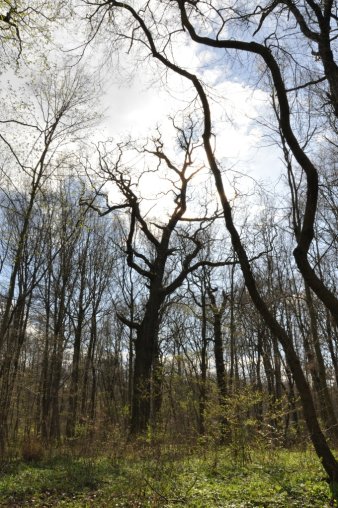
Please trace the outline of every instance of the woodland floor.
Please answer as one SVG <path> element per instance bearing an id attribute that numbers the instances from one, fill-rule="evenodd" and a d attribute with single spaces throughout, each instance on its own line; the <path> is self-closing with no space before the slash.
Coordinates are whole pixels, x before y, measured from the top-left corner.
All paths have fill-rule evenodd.
<path id="1" fill-rule="evenodd" d="M 236 455 L 228 449 L 207 450 L 203 448 L 183 451 L 178 446 L 133 449 L 119 457 L 114 453 L 93 457 L 73 457 L 69 452 L 56 456 L 49 453 L 45 458 L 35 462 L 19 460 L 4 461 L 0 466 L 0 507 L 71 507 L 75 508 L 98 507 L 191 507 L 198 508 L 225 507 L 233 508 L 266 507 L 279 507 L 321 508 L 330 506 L 330 494 L 321 466 L 312 451 L 258 450 Z"/>

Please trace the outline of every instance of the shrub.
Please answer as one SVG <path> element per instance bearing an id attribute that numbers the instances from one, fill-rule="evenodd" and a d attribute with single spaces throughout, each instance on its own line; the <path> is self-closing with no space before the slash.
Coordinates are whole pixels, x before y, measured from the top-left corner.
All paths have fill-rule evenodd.
<path id="1" fill-rule="evenodd" d="M 45 453 L 45 449 L 42 444 L 38 439 L 29 437 L 23 442 L 21 451 L 22 457 L 25 462 L 37 462 L 41 461 L 44 457 Z"/>

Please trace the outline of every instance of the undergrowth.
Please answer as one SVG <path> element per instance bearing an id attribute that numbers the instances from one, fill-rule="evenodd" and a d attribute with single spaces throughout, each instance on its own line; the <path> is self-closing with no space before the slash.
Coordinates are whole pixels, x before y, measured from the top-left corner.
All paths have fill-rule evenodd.
<path id="1" fill-rule="evenodd" d="M 319 462 L 311 451 L 294 451 L 276 450 L 272 452 L 256 451 L 251 453 L 250 460 L 245 464 L 236 463 L 228 448 L 205 449 L 199 448 L 191 450 L 171 446 L 159 448 L 145 447 L 130 447 L 123 456 L 118 456 L 113 450 L 101 456 L 81 458 L 69 455 L 52 456 L 36 462 L 19 460 L 4 462 L 0 467 L 0 507 L 71 507 L 75 508 L 98 507 L 173 507 L 209 508 L 218 507 L 239 508 L 263 507 L 280 508 L 321 508 L 330 506 L 330 493 Z"/>

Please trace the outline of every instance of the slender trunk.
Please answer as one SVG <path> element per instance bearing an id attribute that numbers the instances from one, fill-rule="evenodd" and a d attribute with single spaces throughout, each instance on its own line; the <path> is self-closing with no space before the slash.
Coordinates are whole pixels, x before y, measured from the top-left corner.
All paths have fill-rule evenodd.
<path id="1" fill-rule="evenodd" d="M 280 400 L 282 398 L 283 392 L 282 378 L 281 367 L 280 354 L 278 346 L 277 338 L 276 337 L 272 335 L 271 339 L 273 348 L 274 371 L 275 387 L 275 394 L 276 400 Z"/>
<path id="2" fill-rule="evenodd" d="M 238 378 L 237 374 L 235 380 L 235 373 L 237 372 L 236 363 L 236 358 L 237 356 L 236 351 L 235 323 L 234 308 L 235 304 L 234 283 L 234 273 L 235 267 L 234 269 L 234 265 L 231 269 L 231 277 L 230 300 L 230 358 L 229 381 L 229 393 L 231 393 L 234 385 L 236 386 L 235 382 Z"/>
<path id="3" fill-rule="evenodd" d="M 129 354 L 128 359 L 128 398 L 129 414 L 131 414 L 132 401 L 133 397 L 133 374 L 134 352 L 134 329 L 132 325 L 129 329 L 129 339 L 128 350 Z M 130 297 L 130 320 L 133 326 L 134 324 L 134 288 L 132 278 L 130 272 L 130 282 L 131 286 Z"/>
<path id="4" fill-rule="evenodd" d="M 163 365 L 162 360 L 160 354 L 159 345 L 157 344 L 154 356 L 152 370 L 152 383 L 151 398 L 152 406 L 151 410 L 152 420 L 152 424 L 155 429 L 158 421 L 158 417 L 162 406 L 163 378 Z"/>
<path id="5" fill-rule="evenodd" d="M 68 414 L 66 428 L 66 434 L 68 438 L 74 437 L 75 433 L 77 414 L 79 383 L 79 376 L 80 356 L 83 327 L 85 316 L 85 310 L 83 306 L 84 286 L 85 279 L 82 277 L 79 300 L 79 307 L 77 323 L 75 331 L 73 351 L 72 367 L 68 406 Z"/>
<path id="6" fill-rule="evenodd" d="M 221 441 L 224 443 L 228 442 L 230 438 L 229 431 L 229 425 L 226 414 L 227 408 L 227 391 L 226 374 L 224 360 L 223 338 L 221 322 L 222 318 L 222 311 L 218 311 L 213 316 L 214 342 L 214 351 L 216 374 L 217 384 L 219 396 L 219 402 L 221 411 L 220 422 Z"/>
<path id="7" fill-rule="evenodd" d="M 215 363 L 217 383 L 221 401 L 224 401 L 227 396 L 226 374 L 225 369 L 224 359 L 223 338 L 221 326 L 221 317 L 220 313 L 215 313 L 213 317 L 214 341 L 214 349 Z"/>
<path id="8" fill-rule="evenodd" d="M 84 376 L 82 389 L 81 404 L 81 413 L 82 417 L 86 418 L 87 400 L 88 392 L 89 376 L 92 371 L 94 362 L 94 358 L 97 340 L 97 322 L 96 317 L 97 307 L 95 304 L 91 318 L 90 336 L 87 354 L 85 363 L 84 372 Z"/>
<path id="9" fill-rule="evenodd" d="M 51 401 L 50 410 L 51 413 L 50 416 L 49 439 L 53 441 L 59 441 L 61 436 L 60 421 L 60 406 L 59 393 L 61 381 L 62 366 L 63 352 L 63 334 L 54 336 L 54 350 L 51 362 L 53 366 L 51 383 L 50 390 L 50 397 Z"/>
<path id="10" fill-rule="evenodd" d="M 41 389 L 40 402 L 39 428 L 42 439 L 46 442 L 48 441 L 48 420 L 50 401 L 50 394 L 49 373 L 50 366 L 49 362 L 50 344 L 50 302 L 51 278 L 49 273 L 46 290 L 45 301 L 45 338 L 43 354 L 40 385 Z"/>
<path id="11" fill-rule="evenodd" d="M 201 355 L 200 368 L 199 393 L 199 434 L 204 436 L 205 432 L 205 422 L 206 400 L 206 388 L 207 366 L 207 330 L 206 307 L 206 299 L 203 291 L 201 297 L 202 310 L 201 333 Z"/>
<path id="12" fill-rule="evenodd" d="M 70 387 L 69 393 L 68 408 L 68 413 L 66 427 L 66 436 L 69 438 L 74 437 L 75 433 L 77 415 L 79 380 L 79 376 L 80 354 L 81 348 L 82 330 L 84 318 L 84 312 L 82 307 L 79 312 L 78 322 L 75 333 L 74 342 L 73 352 L 72 367 Z"/>
<path id="13" fill-rule="evenodd" d="M 91 367 L 92 373 L 92 379 L 91 392 L 90 401 L 89 414 L 91 422 L 95 422 L 96 406 L 97 385 L 97 378 L 96 369 L 94 364 L 92 361 L 92 369 Z"/>

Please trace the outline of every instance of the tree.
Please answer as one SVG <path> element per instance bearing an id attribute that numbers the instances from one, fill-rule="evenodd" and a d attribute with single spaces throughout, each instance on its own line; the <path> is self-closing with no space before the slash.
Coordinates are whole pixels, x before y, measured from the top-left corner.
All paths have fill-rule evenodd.
<path id="1" fill-rule="evenodd" d="M 194 167 L 193 154 L 196 149 L 194 138 L 195 124 L 191 120 L 185 129 L 177 128 L 178 136 L 178 143 L 181 154 L 180 164 L 173 161 L 164 151 L 164 146 L 161 137 L 154 138 L 151 144 L 141 148 L 142 152 L 155 158 L 157 165 L 156 171 L 164 166 L 169 173 L 168 178 L 172 188 L 168 191 L 173 197 L 173 205 L 166 221 L 147 222 L 141 207 L 141 200 L 134 191 L 134 185 L 129 172 L 129 168 L 123 165 L 123 145 L 118 146 L 118 155 L 114 162 L 106 152 L 99 152 L 100 168 L 109 180 L 113 182 L 122 195 L 124 201 L 119 204 L 110 206 L 105 210 L 101 210 L 92 203 L 91 206 L 98 210 L 102 215 L 126 208 L 130 210 L 130 219 L 129 230 L 126 237 L 126 252 L 128 265 L 144 278 L 148 293 L 144 306 L 144 312 L 139 322 L 131 321 L 123 315 L 118 315 L 122 322 L 136 330 L 132 410 L 131 417 L 131 434 L 145 432 L 150 421 L 152 403 L 151 394 L 153 394 L 153 405 L 156 413 L 156 398 L 160 393 L 158 373 L 155 366 L 158 362 L 159 354 L 158 338 L 163 304 L 183 283 L 188 275 L 202 266 L 221 266 L 231 262 L 227 260 L 214 263 L 208 260 L 194 260 L 204 247 L 200 237 L 202 231 L 210 221 L 205 217 L 200 220 L 197 227 L 192 226 L 194 220 L 185 227 L 180 225 L 184 218 L 188 205 L 188 189 L 194 176 L 199 172 L 199 168 Z M 146 244 L 146 251 L 142 244 L 136 245 L 137 234 L 141 234 Z"/>
<path id="2" fill-rule="evenodd" d="M 278 103 L 279 115 L 279 125 L 287 144 L 295 159 L 306 175 L 306 195 L 300 230 L 294 254 L 299 269 L 308 285 L 323 302 L 337 322 L 338 318 L 338 299 L 319 277 L 311 265 L 308 255 L 314 236 L 314 225 L 316 216 L 318 197 L 318 172 L 314 164 L 302 147 L 291 124 L 290 108 L 285 81 L 282 74 L 282 64 L 267 36 L 263 42 L 250 41 L 227 36 L 228 26 L 232 19 L 235 7 L 224 9 L 216 2 L 196 2 L 181 0 L 173 2 L 164 2 L 161 9 L 158 2 L 149 2 L 137 9 L 130 4 L 111 0 L 102 4 L 96 2 L 95 15 L 100 18 L 100 26 L 103 27 L 102 16 L 106 16 L 112 24 L 116 23 L 119 12 L 123 15 L 118 19 L 125 22 L 125 37 L 133 42 L 140 41 L 152 56 L 156 60 L 167 69 L 184 78 L 195 88 L 202 114 L 203 124 L 201 135 L 206 156 L 221 202 L 226 225 L 243 273 L 246 286 L 254 304 L 273 335 L 277 337 L 283 348 L 288 364 L 296 383 L 302 403 L 304 415 L 310 435 L 316 451 L 329 477 L 333 493 L 337 497 L 338 464 L 330 449 L 319 425 L 310 389 L 293 345 L 292 339 L 271 312 L 260 292 L 250 264 L 246 250 L 233 220 L 232 212 L 229 200 L 226 195 L 220 165 L 215 155 L 212 144 L 212 125 L 211 110 L 206 90 L 198 76 L 177 63 L 170 55 L 175 54 L 174 35 L 183 30 L 195 43 L 221 51 L 228 50 L 235 50 L 259 56 L 271 77 Z M 318 23 L 322 23 L 318 44 L 324 68 L 329 72 L 330 93 L 333 98 L 333 106 L 335 110 L 335 86 L 332 80 L 332 71 L 336 67 L 328 65 L 331 60 L 328 20 L 335 16 L 331 13 L 332 3 L 328 3 L 323 9 L 328 13 L 320 22 L 319 7 L 314 4 Z M 271 10 L 269 5 L 261 14 L 258 30 Z M 174 28 L 171 20 L 176 19 L 179 14 L 181 23 Z M 302 22 L 298 16 L 297 23 Z"/>
<path id="3" fill-rule="evenodd" d="M 53 29 L 64 17 L 70 6 L 63 0 L 58 0 L 52 3 L 39 0 L 28 1 L 24 0 L 0 0 L 0 60 L 3 67 L 9 66 L 14 67 L 13 62 L 19 63 L 22 58 L 26 60 L 31 49 L 34 47 L 35 57 L 37 56 L 38 44 L 38 39 L 43 39 L 44 45 L 44 51 L 46 54 L 46 46 L 50 39 Z"/>
<path id="4" fill-rule="evenodd" d="M 81 72 L 66 71 L 50 75 L 45 81 L 35 83 L 33 89 L 36 94 L 36 102 L 31 105 L 29 113 L 19 108 L 16 117 L 11 116 L 0 120 L 0 124 L 6 128 L 6 132 L 0 133 L 0 140 L 3 150 L 3 159 L 2 168 L 4 179 L 3 191 L 10 206 L 21 218 L 18 227 L 11 262 L 8 268 L 9 274 L 4 296 L 5 303 L 0 322 L 0 345 L 1 363 L 9 371 L 9 366 L 20 352 L 15 350 L 11 337 L 17 309 L 28 302 L 37 283 L 43 276 L 39 264 L 35 276 L 36 280 L 27 286 L 18 300 L 16 294 L 20 282 L 20 275 L 34 266 L 34 256 L 27 255 L 27 250 L 32 234 L 35 230 L 34 218 L 39 216 L 40 199 L 49 180 L 74 162 L 73 154 L 66 151 L 66 146 L 74 142 L 74 136 L 80 137 L 80 133 L 91 125 L 95 117 L 92 111 L 87 115 L 86 109 L 92 98 L 91 91 L 87 87 L 88 83 Z M 3 447 L 6 437 L 5 427 L 6 415 L 4 410 L 4 429 L 0 430 L 1 441 Z M 20 136 L 26 137 L 27 143 L 21 147 Z M 14 199 L 13 186 L 15 189 L 21 199 Z M 21 348 L 25 339 L 23 335 L 19 344 Z M 2 376 L 2 380 L 5 385 L 9 382 Z M 15 173 L 17 182 L 13 182 Z M 35 249 L 38 254 L 41 249 Z"/>
<path id="5" fill-rule="evenodd" d="M 82 417 L 86 416 L 87 395 L 90 372 L 93 372 L 93 359 L 95 354 L 97 339 L 95 325 L 100 313 L 104 307 L 103 297 L 105 292 L 110 287 L 113 270 L 116 263 L 116 254 L 114 246 L 109 236 L 109 223 L 99 218 L 92 212 L 86 212 L 80 227 L 80 233 L 72 260 L 76 267 L 75 278 L 69 312 L 69 317 L 73 330 L 73 350 L 68 405 L 68 412 L 66 428 L 66 437 L 74 437 L 79 414 L 81 370 L 83 370 L 82 406 L 81 411 Z M 90 335 L 86 360 L 84 366 L 81 365 L 81 356 L 85 344 L 86 332 Z M 90 414 L 94 413 L 95 408 L 91 407 Z M 80 218 L 84 211 L 79 208 Z M 76 203 L 70 205 L 76 208 Z M 92 391 L 91 400 L 94 396 Z M 90 324 L 88 331 L 88 321 Z"/>

